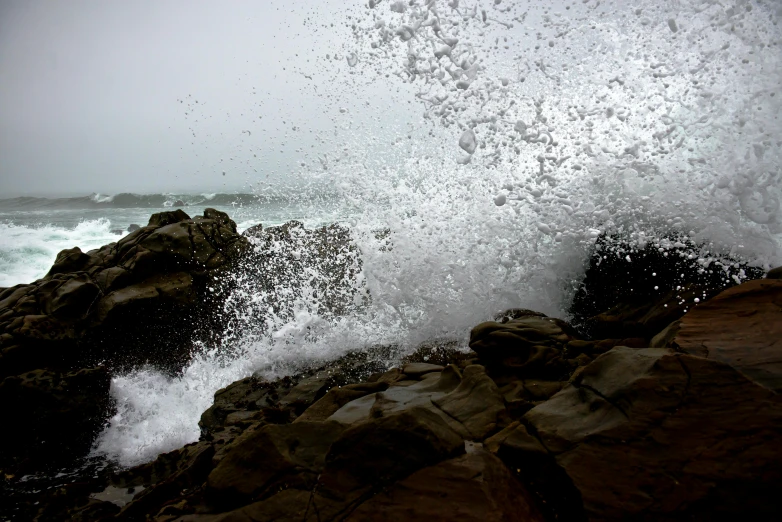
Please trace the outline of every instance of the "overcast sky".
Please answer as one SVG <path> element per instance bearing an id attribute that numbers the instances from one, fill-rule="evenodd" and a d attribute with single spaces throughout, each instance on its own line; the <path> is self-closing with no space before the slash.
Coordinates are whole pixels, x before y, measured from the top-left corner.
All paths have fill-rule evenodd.
<path id="1" fill-rule="evenodd" d="M 335 125 L 345 127 L 339 108 L 353 108 L 374 98 L 354 84 L 352 88 L 341 83 L 348 67 L 343 54 L 350 44 L 345 22 L 352 2 L 313 0 L 215 2 L 211 1 L 5 0 L 0 7 L 0 196 L 177 191 L 238 190 L 260 179 L 285 179 L 303 159 L 311 161 L 315 150 L 333 148 L 338 140 L 316 144 L 319 131 L 333 136 Z M 377 103 L 379 112 L 392 110 L 387 103 Z M 361 3 L 354 2 L 353 13 L 362 14 Z"/>

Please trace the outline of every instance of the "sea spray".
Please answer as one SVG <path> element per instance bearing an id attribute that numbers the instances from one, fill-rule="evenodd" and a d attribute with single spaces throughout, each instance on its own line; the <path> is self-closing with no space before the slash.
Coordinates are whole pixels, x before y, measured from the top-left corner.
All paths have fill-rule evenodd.
<path id="1" fill-rule="evenodd" d="M 267 314 L 263 334 L 235 307 L 237 323 L 229 347 L 209 347 L 174 379 L 146 369 L 116 378 L 112 390 L 119 410 L 97 443 L 96 451 L 128 466 L 198 438 L 197 420 L 218 388 L 255 372 L 271 378 L 376 344 L 393 344 L 409 348 L 432 337 L 452 337 L 464 345 L 469 328 L 504 308 L 527 307 L 563 317 L 592 245 L 604 233 L 643 245 L 677 234 L 698 245 L 707 244 L 710 257 L 739 256 L 758 266 L 780 265 L 780 99 L 776 92 L 782 76 L 778 6 L 771 2 L 649 2 L 589 1 L 552 5 L 547 2 L 427 2 L 380 2 L 347 7 L 346 23 L 354 39 L 313 66 L 315 72 L 336 69 L 336 53 L 346 68 L 331 84 L 352 88 L 372 82 L 387 89 L 383 104 L 417 102 L 424 120 L 406 133 L 393 127 L 395 122 L 363 115 L 359 106 L 332 111 L 339 138 L 322 138 L 334 148 L 328 155 L 305 157 L 306 175 L 330 186 L 352 211 L 345 221 L 362 256 L 361 279 L 369 293 L 369 304 L 340 317 L 320 313 L 316 286 L 304 281 L 284 305 L 294 312 L 284 316 Z M 266 306 L 266 299 L 240 290 L 236 300 Z"/>

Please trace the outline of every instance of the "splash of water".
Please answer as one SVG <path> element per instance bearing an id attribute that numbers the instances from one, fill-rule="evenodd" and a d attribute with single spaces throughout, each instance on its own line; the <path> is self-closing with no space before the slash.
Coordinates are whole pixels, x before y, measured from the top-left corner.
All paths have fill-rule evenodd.
<path id="1" fill-rule="evenodd" d="M 309 176 L 338 194 L 362 261 L 360 278 L 349 283 L 369 292 L 370 302 L 340 317 L 321 313 L 316 283 L 300 280 L 284 303 L 290 314 L 263 314 L 269 296 L 237 290 L 230 352 L 206 351 L 174 380 L 144 369 L 113 381 L 119 411 L 97 443 L 97 451 L 129 466 L 198 438 L 197 420 L 218 388 L 256 371 L 271 377 L 373 345 L 394 343 L 409 348 L 431 337 L 450 337 L 464 341 L 470 326 L 507 307 L 527 307 L 562 316 L 590 246 L 602 232 L 616 233 L 642 246 L 650 242 L 666 248 L 663 236 L 672 233 L 709 247 L 709 256 L 738 255 L 761 267 L 782 264 L 779 95 L 775 92 L 782 79 L 779 19 L 782 9 L 773 2 L 739 0 L 726 4 L 710 0 L 666 2 L 583 1 L 552 5 L 548 2 L 372 1 L 347 23 L 354 37 L 339 54 L 347 61 L 346 84 L 380 81 L 389 86 L 389 99 L 415 98 L 423 110 L 423 124 L 405 134 L 387 130 L 385 118 L 359 120 L 353 107 L 337 113 L 351 125 L 332 155 L 309 163 L 324 165 Z M 255 325 L 260 313 L 266 322 L 261 335 Z"/>

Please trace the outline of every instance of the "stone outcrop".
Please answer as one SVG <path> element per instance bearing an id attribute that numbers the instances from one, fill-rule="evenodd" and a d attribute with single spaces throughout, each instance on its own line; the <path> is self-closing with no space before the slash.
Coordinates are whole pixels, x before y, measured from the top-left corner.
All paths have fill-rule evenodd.
<path id="1" fill-rule="evenodd" d="M 572 384 L 546 402 L 528 411 L 523 420 L 572 481 L 580 493 L 588 520 L 713 520 L 722 516 L 745 517 L 756 520 L 768 519 L 782 507 L 782 501 L 773 492 L 782 488 L 782 453 L 772 441 L 782 438 L 782 399 L 774 392 L 748 379 L 737 370 L 722 363 L 665 349 L 634 349 L 618 347 L 603 355 L 581 372 Z"/>
<path id="2" fill-rule="evenodd" d="M 699 306 L 669 327 L 654 340 L 656 345 L 673 347 L 684 352 L 729 364 L 757 383 L 777 392 L 782 391 L 782 280 L 760 279 L 729 289 L 713 299 Z"/>
<path id="3" fill-rule="evenodd" d="M 237 233 L 235 223 L 224 213 L 208 208 L 203 215 L 192 219 L 181 210 L 152 215 L 149 224 L 104 247 L 84 253 L 77 247 L 60 252 L 48 275 L 38 281 L 6 289 L 0 295 L 0 416 L 14 419 L 20 428 L 1 431 L 0 445 L 15 448 L 1 453 L 0 467 L 13 474 L 33 470 L 42 465 L 53 466 L 84 453 L 110 410 L 108 392 L 111 372 L 147 362 L 176 372 L 190 356 L 194 339 L 207 338 L 215 329 L 220 318 L 212 313 L 213 296 L 209 289 L 251 246 Z"/>
<path id="4" fill-rule="evenodd" d="M 647 342 L 669 324 L 692 309 L 696 298 L 702 301 L 744 281 L 762 278 L 764 271 L 737 258 L 726 263 L 726 256 L 711 254 L 704 245 L 697 245 L 686 235 L 676 234 L 651 242 L 629 242 L 618 236 L 603 235 L 598 238 L 583 280 L 577 289 L 569 310 L 574 326 L 584 334 L 596 339 L 610 338 L 645 338 Z"/>
<path id="5" fill-rule="evenodd" d="M 769 278 L 742 284 L 670 315 L 660 304 L 665 293 L 648 296 L 647 302 L 612 302 L 592 316 L 591 326 L 577 330 L 565 321 L 527 310 L 510 310 L 472 329 L 468 350 L 452 342 L 430 342 L 400 360 L 398 347 L 373 347 L 275 381 L 250 376 L 219 390 L 200 420 L 201 439 L 135 468 L 56 488 L 26 507 L 28 517 L 40 520 L 264 521 L 459 520 L 522 521 L 526 522 L 772 520 L 782 511 L 782 449 L 782 400 L 779 395 L 782 288 L 777 279 Z M 355 252 L 338 228 L 307 231 L 295 223 L 282 227 L 253 227 L 242 240 L 255 249 L 240 259 L 264 268 L 242 282 L 270 291 L 315 265 L 324 276 L 312 283 L 319 292 L 329 292 L 327 313 L 343 313 L 362 303 L 362 287 L 342 284 L 356 275 Z M 39 402 L 44 410 L 75 408 L 70 393 L 104 385 L 109 373 L 101 367 L 77 372 L 38 370 L 8 377 L 0 385 L 0 401 L 45 392 L 44 397 L 18 399 Z M 138 292 L 149 296 L 184 273 L 196 281 L 202 276 L 174 265 L 163 280 L 148 274 Z M 57 325 L 31 313 L 16 328 L 41 337 L 58 335 Z M 76 302 L 89 299 L 91 280 L 74 277 L 67 293 Z M 300 241 L 310 241 L 330 261 L 300 255 Z M 61 260 L 69 270 L 85 261 L 78 252 L 69 252 Z M 79 308 L 63 298 L 59 315 Z M 331 259 L 341 259 L 341 266 L 328 267 Z"/>

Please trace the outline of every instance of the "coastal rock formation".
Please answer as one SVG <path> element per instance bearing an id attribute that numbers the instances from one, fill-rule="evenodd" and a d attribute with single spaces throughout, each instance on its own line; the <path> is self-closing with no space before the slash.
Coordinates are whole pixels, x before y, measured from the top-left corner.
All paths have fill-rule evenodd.
<path id="1" fill-rule="evenodd" d="M 472 329 L 468 349 L 453 341 L 425 343 L 405 358 L 392 346 L 375 346 L 271 382 L 254 374 L 219 390 L 200 420 L 201 439 L 137 467 L 78 481 L 55 489 L 19 508 L 28 519 L 195 521 L 280 520 L 321 522 L 342 520 L 643 521 L 713 520 L 719 517 L 765 520 L 782 513 L 782 472 L 779 326 L 782 322 L 782 282 L 770 277 L 745 283 L 670 315 L 659 307 L 660 295 L 631 306 L 650 321 L 618 318 L 616 302 L 596 314 L 590 331 L 530 310 L 510 310 Z M 211 269 L 186 257 L 190 221 L 160 215 L 144 239 L 169 226 L 169 231 L 132 254 L 143 270 L 145 251 L 164 253 L 166 270 L 146 273 L 141 280 L 95 277 L 83 268 L 96 253 L 63 252 L 54 272 L 69 275 L 33 302 L 10 288 L 1 294 L 18 310 L 30 310 L 8 335 L 58 343 L 65 334 L 79 340 L 79 325 L 93 324 L 91 333 L 124 312 L 117 302 L 138 302 L 138 311 L 154 309 L 155 299 L 186 305 L 202 298 L 199 280 L 236 269 L 240 275 L 208 294 L 226 306 L 239 306 L 227 289 L 241 283 L 268 293 L 285 286 L 295 292 L 330 292 L 325 313 L 346 313 L 366 297 L 360 285 L 346 284 L 361 266 L 345 230 L 332 226 L 310 232 L 295 222 L 281 227 L 254 227 L 239 239 L 234 231 L 224 263 Z M 63 433 L 46 451 L 83 449 L 107 405 L 94 397 L 106 397 L 110 367 L 68 368 L 65 364 L 8 375 L 0 384 L 0 403 L 17 405 L 7 416 L 38 415 L 6 437 L 6 444 L 24 449 L 28 439 L 42 445 L 42 434 Z M 29 452 L 4 470 L 5 481 L 15 481 L 12 471 L 35 467 Z M 316 265 L 322 276 L 303 285 L 289 282 Z M 42 288 L 54 276 L 33 284 Z"/>
<path id="2" fill-rule="evenodd" d="M 673 347 L 680 351 L 731 365 L 752 380 L 778 393 L 782 391 L 782 281 L 777 279 L 759 279 L 728 290 L 711 300 L 697 307 L 667 329 L 656 338 L 657 344 Z"/>
<path id="3" fill-rule="evenodd" d="M 194 332 L 206 338 L 220 319 L 211 310 L 213 298 L 208 288 L 248 250 L 249 243 L 237 233 L 235 223 L 224 213 L 208 208 L 203 215 L 192 219 L 180 210 L 152 215 L 148 224 L 116 242 L 85 253 L 77 247 L 60 252 L 48 274 L 38 281 L 6 289 L 0 295 L 0 416 L 14 419 L 21 428 L 0 433 L 0 445 L 14 448 L 13 452 L 3 451 L 0 466 L 13 473 L 54 465 L 86 451 L 109 410 L 109 372 L 148 362 L 176 372 L 190 356 Z M 60 423 L 68 429 L 53 429 Z"/>

